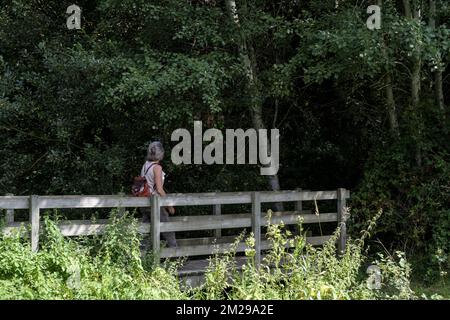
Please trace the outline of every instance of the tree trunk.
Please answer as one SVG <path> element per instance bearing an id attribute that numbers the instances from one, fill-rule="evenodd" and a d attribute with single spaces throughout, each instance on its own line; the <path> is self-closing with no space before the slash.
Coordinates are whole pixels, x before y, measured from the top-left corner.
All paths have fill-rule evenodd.
<path id="1" fill-rule="evenodd" d="M 247 80 L 247 86 L 250 97 L 250 109 L 253 125 L 256 130 L 265 129 L 262 113 L 262 96 L 257 77 L 257 73 L 256 71 L 257 67 L 256 58 L 253 46 L 247 40 L 241 28 L 235 0 L 225 0 L 228 13 L 231 19 L 236 25 L 239 31 L 238 49 L 241 61 L 245 69 Z M 278 175 L 268 176 L 268 181 L 272 190 L 280 190 L 280 185 Z M 267 149 L 270 150 L 270 141 Z"/>
<path id="2" fill-rule="evenodd" d="M 386 61 L 386 72 L 385 81 L 386 79 L 385 88 L 386 100 L 387 110 L 389 121 L 389 125 L 390 131 L 393 137 L 398 138 L 400 137 L 400 133 L 399 128 L 396 108 L 396 104 L 393 91 L 393 84 L 392 73 L 389 66 L 388 61 L 389 58 L 387 53 L 386 46 L 386 42 L 383 36 L 381 47 L 383 56 Z M 378 0 L 376 5 L 382 6 L 383 2 L 382 0 Z"/>
<path id="3" fill-rule="evenodd" d="M 403 0 L 404 9 L 405 13 L 405 15 L 408 19 L 412 19 L 413 18 L 412 13 L 411 5 L 410 0 Z"/>
<path id="4" fill-rule="evenodd" d="M 419 108 L 420 101 L 421 81 L 421 71 L 422 65 L 421 52 L 417 50 L 415 56 L 413 60 L 413 68 L 411 84 L 412 94 L 412 106 L 416 117 L 418 122 L 417 129 L 416 154 L 416 162 L 417 166 L 422 167 L 422 155 L 421 138 L 422 134 L 421 123 L 422 125 L 421 114 Z M 421 18 L 420 8 L 416 7 L 414 10 L 414 19 L 420 22 Z"/>
<path id="5" fill-rule="evenodd" d="M 411 80 L 411 90 L 412 106 L 415 111 L 418 111 L 418 109 L 420 101 L 421 79 L 420 80 L 422 62 L 420 57 L 421 56 L 417 55 L 413 58 L 413 64 Z"/>
<path id="6" fill-rule="evenodd" d="M 446 110 L 444 98 L 443 87 L 443 75 L 441 70 L 439 70 L 435 72 L 435 90 L 436 102 L 441 112 L 444 119 L 445 119 L 446 115 Z"/>
<path id="7" fill-rule="evenodd" d="M 395 138 L 400 138 L 400 130 L 398 126 L 397 109 L 395 102 L 394 93 L 394 86 L 392 78 L 392 73 L 388 61 L 389 57 L 387 53 L 386 46 L 386 42 L 384 37 L 381 44 L 381 48 L 383 56 L 386 61 L 386 74 L 385 78 L 386 82 L 385 86 L 386 102 L 387 110 L 389 121 L 389 128 L 391 135 Z M 378 0 L 377 3 L 380 7 L 383 5 L 383 0 Z"/>
<path id="8" fill-rule="evenodd" d="M 411 114 L 414 119 L 412 125 L 413 134 L 413 138 L 415 141 L 415 153 L 416 163 L 419 168 L 422 164 L 421 135 L 422 135 L 421 128 L 421 116 L 419 108 L 420 101 L 421 79 L 421 72 L 422 64 L 421 53 L 420 48 L 416 48 L 412 60 L 411 85 Z M 416 6 L 413 11 L 410 0 L 403 0 L 405 15 L 408 19 L 413 20 L 420 21 L 421 17 L 420 8 Z"/>
<path id="9" fill-rule="evenodd" d="M 419 47 L 415 52 L 413 56 L 413 60 L 411 82 L 411 87 L 412 107 L 417 113 L 420 101 L 421 79 L 421 68 L 422 66 L 421 51 Z M 410 0 L 404 0 L 405 3 L 407 3 L 407 7 L 404 9 L 409 8 L 409 13 L 406 15 L 417 21 L 421 20 L 420 8 L 414 8 L 414 15 L 412 15 L 410 5 Z"/>
<path id="10" fill-rule="evenodd" d="M 400 136 L 399 128 L 396 109 L 396 105 L 394 96 L 393 91 L 393 84 L 392 77 L 390 72 L 389 70 L 386 76 L 386 89 L 385 87 L 386 95 L 386 100 L 388 112 L 389 121 L 390 129 L 391 132 L 394 137 L 399 138 Z"/>
<path id="11" fill-rule="evenodd" d="M 436 103 L 445 120 L 445 106 L 443 90 L 443 78 L 442 71 L 438 65 L 438 69 L 434 73 L 434 77 L 435 95 Z M 435 30 L 436 26 L 436 4 L 435 0 L 429 0 L 429 25 L 432 30 Z M 438 61 L 439 64 L 442 61 Z"/>

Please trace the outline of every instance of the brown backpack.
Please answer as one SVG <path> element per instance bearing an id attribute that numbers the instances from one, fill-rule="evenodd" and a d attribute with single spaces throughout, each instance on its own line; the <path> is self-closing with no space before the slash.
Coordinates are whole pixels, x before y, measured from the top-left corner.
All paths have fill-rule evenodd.
<path id="1" fill-rule="evenodd" d="M 145 172 L 144 176 L 138 176 L 134 177 L 132 187 L 131 189 L 133 196 L 140 197 L 147 197 L 151 196 L 151 191 L 146 178 L 145 179 L 145 175 L 149 172 L 147 171 L 156 163 L 152 163 L 147 169 Z"/>

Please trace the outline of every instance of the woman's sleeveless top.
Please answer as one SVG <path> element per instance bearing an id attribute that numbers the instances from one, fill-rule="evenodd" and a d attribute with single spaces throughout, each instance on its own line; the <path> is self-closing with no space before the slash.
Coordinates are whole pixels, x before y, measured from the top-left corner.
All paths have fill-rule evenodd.
<path id="1" fill-rule="evenodd" d="M 150 189 L 151 194 L 155 194 L 156 192 L 156 186 L 154 173 L 154 169 L 157 164 L 154 162 L 146 161 L 142 168 L 141 172 L 141 176 L 145 176 L 147 182 Z M 162 172 L 162 184 L 164 184 L 165 174 L 166 173 Z"/>

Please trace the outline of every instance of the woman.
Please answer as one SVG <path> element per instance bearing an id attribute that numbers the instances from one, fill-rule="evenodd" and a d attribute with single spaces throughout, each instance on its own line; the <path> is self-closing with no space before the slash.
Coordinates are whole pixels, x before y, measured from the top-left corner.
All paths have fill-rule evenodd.
<path id="1" fill-rule="evenodd" d="M 164 157 L 164 149 L 162 143 L 158 141 L 150 143 L 148 149 L 147 160 L 144 164 L 141 171 L 141 176 L 145 176 L 152 195 L 166 196 L 166 193 L 163 187 L 165 175 L 160 164 Z M 162 207 L 160 213 L 160 222 L 168 222 L 169 213 L 173 215 L 175 211 L 174 207 Z M 174 232 L 161 233 L 163 238 L 167 243 L 168 247 L 176 247 L 177 245 Z M 144 216 L 143 218 L 144 222 L 149 222 L 149 218 L 150 210 L 144 210 Z"/>

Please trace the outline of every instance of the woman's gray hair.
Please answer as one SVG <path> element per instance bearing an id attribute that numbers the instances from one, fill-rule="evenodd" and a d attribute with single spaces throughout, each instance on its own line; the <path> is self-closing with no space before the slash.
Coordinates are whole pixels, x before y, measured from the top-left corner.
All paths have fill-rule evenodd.
<path id="1" fill-rule="evenodd" d="M 149 144 L 147 158 L 148 161 L 160 161 L 163 159 L 164 155 L 164 149 L 162 143 L 158 141 L 154 141 Z"/>

